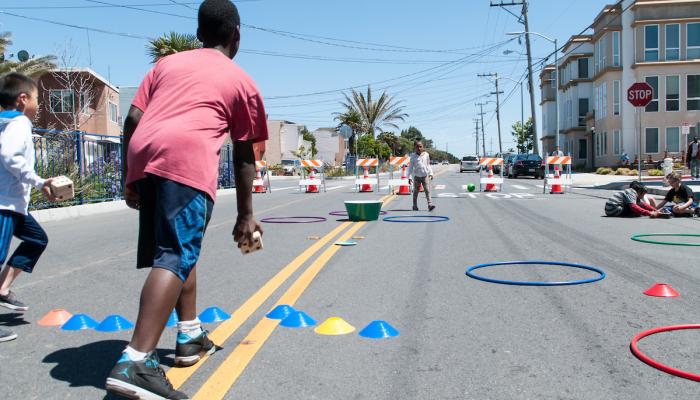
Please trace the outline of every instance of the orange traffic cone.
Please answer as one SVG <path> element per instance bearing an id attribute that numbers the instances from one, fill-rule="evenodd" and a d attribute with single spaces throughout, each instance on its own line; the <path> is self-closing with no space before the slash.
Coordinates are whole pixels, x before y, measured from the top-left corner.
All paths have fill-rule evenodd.
<path id="1" fill-rule="evenodd" d="M 371 192 L 373 191 L 372 186 L 371 184 L 362 184 L 361 187 L 360 192 Z M 364 174 L 363 179 L 369 179 L 368 167 L 366 165 L 364 168 Z"/>
<path id="2" fill-rule="evenodd" d="M 254 185 L 253 190 L 254 193 L 264 193 L 265 189 L 263 185 L 259 184 L 260 185 Z M 256 167 L 256 172 L 257 174 L 256 179 L 256 183 L 262 183 L 261 169 L 257 168 Z"/>
<path id="3" fill-rule="evenodd" d="M 319 193 L 318 186 L 316 185 L 308 185 L 307 188 L 306 193 Z M 312 167 L 309 177 L 310 180 L 315 180 L 316 178 L 315 171 Z"/>
<path id="4" fill-rule="evenodd" d="M 55 309 L 47 313 L 43 318 L 38 321 L 38 324 L 44 326 L 61 326 L 70 319 L 74 315 L 64 309 Z"/>
<path id="5" fill-rule="evenodd" d="M 560 178 L 559 165 L 555 166 L 555 173 L 553 179 L 553 181 L 556 183 L 552 183 L 551 190 L 550 194 L 562 194 L 564 193 L 562 189 L 562 187 L 560 183 L 558 183 Z"/>
<path id="6" fill-rule="evenodd" d="M 493 183 L 487 183 L 486 187 L 484 191 L 487 192 L 496 192 L 497 190 L 496 185 Z M 489 166 L 487 179 L 488 178 L 490 179 L 494 177 L 493 171 L 493 167 L 491 166 Z"/>
<path id="7" fill-rule="evenodd" d="M 408 195 L 410 194 L 410 190 L 409 185 L 400 185 L 398 194 L 401 195 Z M 402 173 L 401 180 L 407 180 L 406 169 L 406 165 L 402 165 Z"/>

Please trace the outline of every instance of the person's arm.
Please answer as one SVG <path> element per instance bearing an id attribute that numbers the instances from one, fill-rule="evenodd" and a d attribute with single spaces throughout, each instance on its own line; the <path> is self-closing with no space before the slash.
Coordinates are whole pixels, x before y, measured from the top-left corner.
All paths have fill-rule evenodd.
<path id="1" fill-rule="evenodd" d="M 238 248 L 244 243 L 252 243 L 253 239 L 253 233 L 256 231 L 262 233 L 262 229 L 259 223 L 255 219 L 253 215 L 252 193 L 253 181 L 256 173 L 255 160 L 255 156 L 253 148 L 253 141 L 234 141 L 233 147 L 234 159 L 234 169 L 236 189 L 237 207 L 238 214 L 236 223 L 233 233 L 234 239 L 238 244 Z"/>
<path id="2" fill-rule="evenodd" d="M 428 171 L 428 175 L 431 180 L 433 176 L 433 171 L 429 154 L 426 151 L 426 164 Z"/>
<path id="3" fill-rule="evenodd" d="M 24 184 L 29 184 L 37 189 L 43 189 L 45 182 L 34 170 L 34 165 L 30 165 L 26 157 L 26 138 L 27 132 L 31 132 L 31 124 L 29 120 L 25 118 L 17 118 L 9 123 L 0 138 L 0 163 L 4 166 L 6 170 Z"/>
<path id="4" fill-rule="evenodd" d="M 630 203 L 630 208 L 633 214 L 638 215 L 650 216 L 651 215 L 657 211 L 652 211 L 648 210 L 644 207 L 637 203 Z"/>
<path id="5" fill-rule="evenodd" d="M 414 167 L 414 161 L 415 163 L 414 157 L 410 157 L 409 160 L 409 165 L 407 171 L 407 176 L 409 181 L 409 185 L 412 184 Z"/>
<path id="6" fill-rule="evenodd" d="M 125 181 L 128 173 L 128 149 L 130 140 L 138 125 L 143 115 L 143 111 L 134 106 L 131 106 L 124 124 L 124 130 L 122 148 L 122 177 Z M 128 207 L 135 209 L 139 209 L 139 196 L 135 191 L 127 186 L 124 186 L 124 198 Z"/>
<path id="7" fill-rule="evenodd" d="M 662 199 L 656 206 L 656 209 L 659 210 L 664 207 L 667 203 L 667 201 L 666 199 Z"/>

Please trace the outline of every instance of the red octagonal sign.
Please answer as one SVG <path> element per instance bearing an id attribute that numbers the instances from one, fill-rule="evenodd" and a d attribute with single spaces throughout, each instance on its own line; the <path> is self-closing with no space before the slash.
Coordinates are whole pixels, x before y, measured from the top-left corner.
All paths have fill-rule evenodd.
<path id="1" fill-rule="evenodd" d="M 653 89 L 648 83 L 644 82 L 637 82 L 630 87 L 627 92 L 627 98 L 630 103 L 636 107 L 644 107 L 650 103 L 653 99 L 654 95 Z"/>

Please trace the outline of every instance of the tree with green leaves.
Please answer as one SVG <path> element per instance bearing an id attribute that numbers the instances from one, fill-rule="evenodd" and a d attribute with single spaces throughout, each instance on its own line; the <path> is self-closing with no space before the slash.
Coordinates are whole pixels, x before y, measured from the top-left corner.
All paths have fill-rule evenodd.
<path id="1" fill-rule="evenodd" d="M 352 110 L 360 114 L 362 133 L 375 137 L 376 131 L 384 127 L 398 129 L 397 121 L 403 122 L 409 115 L 403 112 L 404 106 L 398 101 L 384 91 L 376 100 L 373 97 L 371 86 L 368 86 L 366 93 L 361 92 L 353 89 L 350 94 L 344 94 L 345 99 L 341 104 L 345 109 L 345 113 Z"/>
<path id="2" fill-rule="evenodd" d="M 0 75 L 11 72 L 18 72 L 32 77 L 37 78 L 49 71 L 56 68 L 56 57 L 51 55 L 47 56 L 34 57 L 26 61 L 18 61 L 4 60 L 0 61 Z M 9 46 L 12 45 L 11 34 L 10 32 L 2 32 L 0 35 L 0 54 L 4 54 Z"/>
<path id="3" fill-rule="evenodd" d="M 313 158 L 314 158 L 318 152 L 316 145 L 316 139 L 314 135 L 305 127 L 301 130 L 301 132 L 303 140 L 309 142 L 310 144 L 309 153 L 312 159 Z"/>
<path id="4" fill-rule="evenodd" d="M 355 154 L 355 144 L 356 136 L 360 134 L 363 130 L 362 119 L 360 113 L 353 109 L 348 109 L 342 113 L 335 113 L 334 119 L 339 122 L 337 129 L 341 129 L 339 128 L 343 125 L 347 125 L 353 130 L 353 135 L 349 139 L 349 148 L 350 154 Z"/>
<path id="5" fill-rule="evenodd" d="M 520 121 L 516 122 L 512 127 L 512 134 L 517 144 L 517 149 L 519 153 L 528 153 L 533 150 L 534 146 L 534 140 L 535 140 L 532 120 L 531 118 L 525 123 L 524 130 Z"/>
<path id="6" fill-rule="evenodd" d="M 392 153 L 397 155 L 402 153 L 400 152 L 401 148 L 401 144 L 399 138 L 394 133 L 388 132 L 381 132 L 377 137 L 377 141 L 385 144 L 391 149 Z"/>
<path id="7" fill-rule="evenodd" d="M 421 131 L 417 128 L 413 126 L 411 126 L 407 129 L 405 129 L 400 132 L 401 137 L 411 141 L 419 140 L 423 138 Z"/>
<path id="8" fill-rule="evenodd" d="M 175 32 L 171 32 L 158 38 L 151 39 L 146 46 L 147 50 L 147 54 L 151 57 L 152 63 L 158 62 L 161 58 L 180 52 L 201 48 L 202 44 L 195 35 L 189 34 L 183 34 Z"/>

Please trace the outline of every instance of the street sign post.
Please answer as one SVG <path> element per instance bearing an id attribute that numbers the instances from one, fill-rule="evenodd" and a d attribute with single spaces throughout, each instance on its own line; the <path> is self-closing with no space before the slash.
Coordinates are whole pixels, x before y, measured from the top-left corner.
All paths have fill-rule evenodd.
<path id="1" fill-rule="evenodd" d="M 635 82 L 627 91 L 627 100 L 635 107 L 638 120 L 638 137 L 639 141 L 638 152 L 638 165 L 639 181 L 642 182 L 642 158 L 643 154 L 642 149 L 643 144 L 642 129 L 642 113 L 641 111 L 642 107 L 646 107 L 654 98 L 654 90 L 647 82 Z"/>

